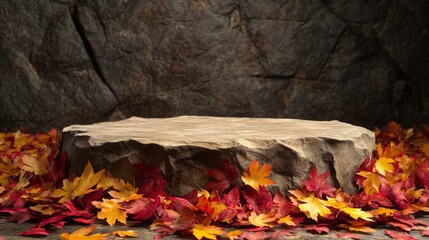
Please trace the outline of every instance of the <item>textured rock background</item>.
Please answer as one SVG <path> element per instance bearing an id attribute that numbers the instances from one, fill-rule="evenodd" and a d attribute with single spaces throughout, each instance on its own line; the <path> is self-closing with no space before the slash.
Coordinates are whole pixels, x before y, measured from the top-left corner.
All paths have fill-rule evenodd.
<path id="1" fill-rule="evenodd" d="M 357 168 L 373 151 L 375 146 L 374 133 L 366 129 L 337 121 L 311 121 L 288 119 L 230 118 L 184 116 L 180 117 L 159 119 L 133 118 L 115 122 L 106 122 L 89 125 L 73 125 L 64 129 L 63 149 L 68 153 L 70 170 L 80 175 L 89 159 L 96 170 L 107 169 L 116 176 L 132 182 L 137 174 L 131 164 L 142 162 L 147 164 L 153 162 L 160 168 L 166 178 L 172 195 L 184 195 L 196 188 L 204 188 L 208 180 L 207 169 L 222 168 L 224 159 L 228 159 L 242 173 L 255 159 L 262 163 L 268 163 L 273 165 L 271 177 L 276 183 L 277 189 L 295 189 L 303 184 L 302 180 L 307 179 L 312 166 L 316 166 L 320 174 L 327 171 L 331 173 L 329 180 L 334 186 L 339 187 L 348 192 L 356 191 L 353 179 Z"/>
<path id="2" fill-rule="evenodd" d="M 404 124 L 416 124 L 429 121 L 429 1 L 407 0 L 355 0 L 349 1 L 327 0 L 294 0 L 274 1 L 234 0 L 126 1 L 76 0 L 2 0 L 0 4 L 0 128 L 24 126 L 33 130 L 41 130 L 53 127 L 61 128 L 71 124 L 121 119 L 134 115 L 145 117 L 164 117 L 182 115 L 201 115 L 298 118 L 322 120 L 336 119 L 368 127 L 381 126 L 389 120 L 396 120 Z"/>

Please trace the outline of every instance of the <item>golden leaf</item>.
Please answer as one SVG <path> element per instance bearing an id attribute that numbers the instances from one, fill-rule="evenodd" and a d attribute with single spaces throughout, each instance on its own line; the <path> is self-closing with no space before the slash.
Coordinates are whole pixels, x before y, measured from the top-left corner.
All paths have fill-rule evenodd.
<path id="1" fill-rule="evenodd" d="M 70 234 L 68 233 L 62 233 L 60 236 L 61 240 L 81 240 L 79 239 L 86 240 L 107 240 L 107 237 L 105 237 L 109 234 L 100 234 L 100 233 L 89 235 L 94 229 L 95 227 L 95 225 L 91 225 L 93 226 L 81 228 L 77 230 Z"/>
<path id="2" fill-rule="evenodd" d="M 208 226 L 199 224 L 195 224 L 194 228 L 192 230 L 193 235 L 199 240 L 200 240 L 203 238 L 205 238 L 215 240 L 218 238 L 216 237 L 224 234 L 224 233 L 223 229 L 220 227 L 209 225 Z"/>
<path id="3" fill-rule="evenodd" d="M 129 237 L 138 237 L 138 235 L 135 231 L 131 230 L 119 230 L 112 232 L 112 234 L 118 236 L 122 238 Z"/>
<path id="4" fill-rule="evenodd" d="M 319 215 L 322 217 L 326 216 L 330 214 L 331 214 L 331 210 L 324 205 L 325 201 L 318 198 L 317 198 L 312 194 L 311 196 L 300 200 L 306 203 L 299 204 L 298 206 L 301 211 L 306 214 L 306 216 L 316 221 L 317 222 L 318 221 L 318 217 Z"/>
<path id="5" fill-rule="evenodd" d="M 107 223 L 111 226 L 112 226 L 118 221 L 124 224 L 127 224 L 126 220 L 127 216 L 123 208 L 118 205 L 118 200 L 112 199 L 104 199 L 103 197 L 103 202 L 93 201 L 92 204 L 97 208 L 101 209 L 101 210 L 97 215 L 98 219 L 106 219 Z"/>
<path id="6" fill-rule="evenodd" d="M 395 162 L 393 159 L 389 158 L 382 157 L 378 159 L 375 164 L 375 168 L 377 171 L 379 173 L 384 176 L 386 175 L 386 172 L 392 173 L 394 170 L 393 162 L 394 164 Z"/>
<path id="7" fill-rule="evenodd" d="M 259 214 L 259 215 L 252 211 L 251 214 L 248 219 L 251 224 L 257 227 L 274 227 L 275 225 L 275 220 L 277 219 L 276 217 L 269 214 Z"/>
<path id="8" fill-rule="evenodd" d="M 286 215 L 288 216 L 283 217 L 279 219 L 278 218 L 278 223 L 282 224 L 282 223 L 287 225 L 290 226 L 297 226 L 295 222 L 293 221 L 291 216 L 290 215 Z"/>

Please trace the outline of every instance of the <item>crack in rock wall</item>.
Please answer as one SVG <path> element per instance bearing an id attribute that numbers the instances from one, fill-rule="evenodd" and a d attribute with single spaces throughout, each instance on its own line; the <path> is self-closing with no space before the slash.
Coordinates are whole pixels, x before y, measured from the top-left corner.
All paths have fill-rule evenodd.
<path id="1" fill-rule="evenodd" d="M 319 120 L 335 119 L 368 127 L 381 126 L 391 119 L 406 125 L 427 123 L 429 119 L 429 46 L 429 2 L 408 0 L 362 1 L 302 0 L 264 1 L 231 0 L 217 1 L 113 1 L 89 0 L 25 1 L 6 0 L 0 2 L 0 95 L 0 128 L 15 128 L 23 126 L 31 130 L 45 130 L 53 127 L 62 128 L 71 124 L 86 124 L 100 121 L 124 119 L 131 116 L 152 117 L 167 117 L 181 115 L 197 115 L 296 118 Z"/>

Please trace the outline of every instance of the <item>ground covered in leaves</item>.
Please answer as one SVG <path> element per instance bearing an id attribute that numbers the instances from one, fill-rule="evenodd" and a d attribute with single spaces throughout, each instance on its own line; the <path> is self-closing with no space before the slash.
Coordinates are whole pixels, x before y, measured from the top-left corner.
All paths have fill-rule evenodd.
<path id="1" fill-rule="evenodd" d="M 103 169 L 95 173 L 89 161 L 81 177 L 66 171 L 66 157 L 60 150 L 61 135 L 55 129 L 45 133 L 31 134 L 20 132 L 0 133 L 0 213 L 7 215 L 9 220 L 19 223 L 29 222 L 33 224 L 28 230 L 18 233 L 23 236 L 47 236 L 56 229 L 62 229 L 65 224 L 77 223 L 87 225 L 73 232 L 64 232 L 59 236 L 63 239 L 105 239 L 111 234 L 121 237 L 138 237 L 134 230 L 120 230 L 104 233 L 94 233 L 94 222 L 101 219 L 109 225 L 125 225 L 129 222 L 140 223 L 158 233 L 157 238 L 173 234 L 202 239 L 269 239 L 295 237 L 297 229 L 303 229 L 316 234 L 325 234 L 335 229 L 337 238 L 359 239 L 371 234 L 377 226 L 390 226 L 384 233 L 393 239 L 417 239 L 409 232 L 417 233 L 422 236 L 429 236 L 429 224 L 414 217 L 419 213 L 429 212 L 429 127 L 405 129 L 392 121 L 382 130 L 375 129 L 377 140 L 376 152 L 357 169 L 355 180 L 360 189 L 357 194 L 351 195 L 333 187 L 327 181 L 330 172 L 320 173 L 313 167 L 302 188 L 273 194 L 266 190 L 266 186 L 276 184 L 269 178 L 271 166 L 253 161 L 241 176 L 230 162 L 226 159 L 222 168 L 208 170 L 211 180 L 204 189 L 196 189 L 185 196 L 170 196 L 165 192 L 166 182 L 158 169 L 151 165 L 138 164 L 134 166 L 139 172 L 134 185 L 115 178 Z"/>

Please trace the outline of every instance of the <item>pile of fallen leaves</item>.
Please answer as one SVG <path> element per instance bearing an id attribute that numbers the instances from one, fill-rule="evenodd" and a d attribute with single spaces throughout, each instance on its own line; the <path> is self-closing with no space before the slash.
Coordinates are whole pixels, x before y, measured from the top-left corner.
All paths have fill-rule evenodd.
<path id="1" fill-rule="evenodd" d="M 61 239 L 106 239 L 107 234 L 91 234 L 96 221 L 105 220 L 109 225 L 133 223 L 145 223 L 160 236 L 176 234 L 212 239 L 220 237 L 232 239 L 266 239 L 293 236 L 299 228 L 319 234 L 328 233 L 333 229 L 337 230 L 337 237 L 357 239 L 363 237 L 353 232 L 369 234 L 375 231 L 374 227 L 387 225 L 396 230 L 385 230 L 386 235 L 399 239 L 416 239 L 406 232 L 419 231 L 422 236 L 429 236 L 428 224 L 415 218 L 416 212 L 429 212 L 429 127 L 405 129 L 391 121 L 383 131 L 376 129 L 377 143 L 375 155 L 366 159 L 357 171 L 355 180 L 360 189 L 359 193 L 351 195 L 333 187 L 327 181 L 330 172 L 319 174 L 316 168 L 312 168 L 309 177 L 301 188 L 272 194 L 265 187 L 276 183 L 269 179 L 271 166 L 253 161 L 245 172 L 240 176 L 235 167 L 226 159 L 222 168 L 209 170 L 208 174 L 212 180 L 205 189 L 195 190 L 184 196 L 168 196 L 165 191 L 166 182 L 157 167 L 140 164 L 134 165 L 139 173 L 134 186 L 120 179 L 113 178 L 105 169 L 95 173 L 89 161 L 81 177 L 69 172 L 66 179 L 66 158 L 60 152 L 61 135 L 54 129 L 47 133 L 31 134 L 20 132 L 0 133 L 0 212 L 8 215 L 10 221 L 21 223 L 29 221 L 35 224 L 32 228 L 19 234 L 25 236 L 46 236 L 56 228 L 60 229 L 67 223 L 78 223 L 91 225 L 71 233 L 61 233 Z M 136 232 L 130 231 L 114 231 L 112 234 L 122 237 L 137 237 Z"/>

